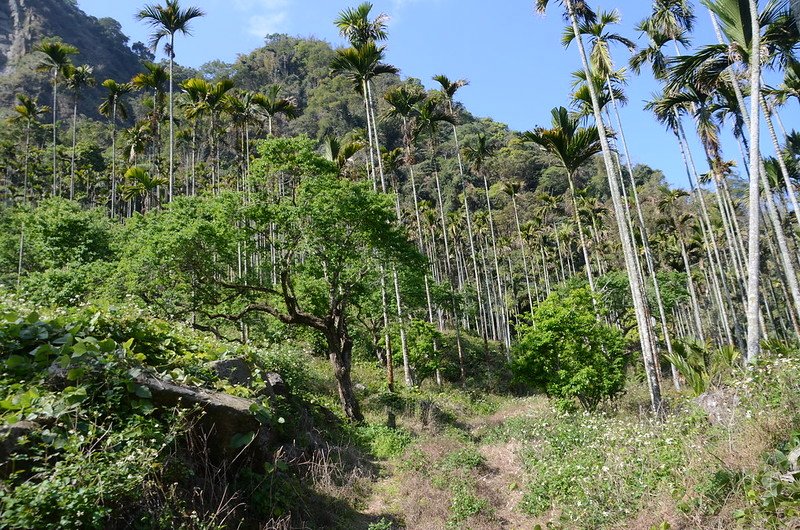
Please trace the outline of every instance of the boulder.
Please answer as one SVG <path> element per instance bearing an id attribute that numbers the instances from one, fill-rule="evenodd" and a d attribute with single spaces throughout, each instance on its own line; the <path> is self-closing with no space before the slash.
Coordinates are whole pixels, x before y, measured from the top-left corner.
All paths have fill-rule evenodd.
<path id="1" fill-rule="evenodd" d="M 251 407 L 257 403 L 253 400 L 239 397 L 220 392 L 170 383 L 152 376 L 142 374 L 135 378 L 136 383 L 147 388 L 152 396 L 153 404 L 160 407 L 171 408 L 175 407 L 188 408 L 199 407 L 203 412 L 196 425 L 208 439 L 208 447 L 210 455 L 217 460 L 235 458 L 241 451 L 241 442 L 247 434 L 254 436 L 249 448 L 260 456 L 265 456 L 271 440 L 269 426 L 261 423 L 251 411 Z"/>
<path id="2" fill-rule="evenodd" d="M 21 438 L 27 436 L 41 429 L 40 425 L 36 423 L 28 421 L 20 421 L 13 424 L 0 426 L 0 477 L 5 478 L 9 477 L 13 473 L 19 471 L 24 471 L 30 469 L 30 464 L 20 450 L 24 447 L 20 442 Z"/>
<path id="3" fill-rule="evenodd" d="M 52 390 L 61 391 L 70 385 L 67 377 L 68 373 L 67 368 L 62 367 L 57 361 L 48 366 L 46 386 Z"/>
<path id="4" fill-rule="evenodd" d="M 283 380 L 280 374 L 273 372 L 269 372 L 265 374 L 265 379 L 275 395 L 286 396 L 289 394 L 289 388 Z"/>
<path id="5" fill-rule="evenodd" d="M 227 380 L 231 384 L 237 386 L 246 386 L 250 384 L 252 380 L 252 372 L 249 364 L 244 358 L 234 358 L 215 361 L 209 364 L 210 368 L 216 373 L 219 378 Z"/>
<path id="6" fill-rule="evenodd" d="M 695 401 L 700 408 L 705 411 L 711 424 L 714 425 L 729 425 L 733 419 L 736 409 L 740 403 L 740 399 L 738 395 L 734 390 L 726 388 L 715 388 L 708 390 L 696 398 Z"/>

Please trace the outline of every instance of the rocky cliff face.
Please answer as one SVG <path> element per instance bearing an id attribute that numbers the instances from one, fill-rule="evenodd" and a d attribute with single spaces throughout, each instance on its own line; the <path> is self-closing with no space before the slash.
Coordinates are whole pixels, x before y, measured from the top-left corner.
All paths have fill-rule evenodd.
<path id="1" fill-rule="evenodd" d="M 10 69 L 25 55 L 32 46 L 33 35 L 32 28 L 35 19 L 33 11 L 27 9 L 25 0 L 7 0 L 0 2 L 0 69 L 4 76 L 8 74 Z"/>
<path id="2" fill-rule="evenodd" d="M 31 51 L 42 39 L 55 37 L 78 48 L 81 52 L 72 58 L 74 63 L 94 66 L 94 76 L 99 83 L 108 78 L 112 78 L 118 81 L 127 81 L 140 70 L 139 58 L 128 46 L 128 39 L 121 31 L 120 25 L 112 19 L 100 19 L 87 15 L 77 7 L 75 0 L 0 0 L 0 107 L 4 112 L 11 105 L 16 93 L 23 92 L 29 95 L 38 96 L 42 102 L 49 104 L 47 76 L 35 71 L 39 58 Z M 94 115 L 102 89 L 96 88 L 87 92 L 81 111 Z M 62 105 L 71 105 L 69 101 L 62 101 Z"/>

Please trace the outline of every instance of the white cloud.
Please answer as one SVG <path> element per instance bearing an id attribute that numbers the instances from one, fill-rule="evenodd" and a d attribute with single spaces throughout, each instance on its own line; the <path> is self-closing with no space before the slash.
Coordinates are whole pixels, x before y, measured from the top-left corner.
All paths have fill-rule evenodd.
<path id="1" fill-rule="evenodd" d="M 247 30 L 250 34 L 259 38 L 263 38 L 267 35 L 284 31 L 286 27 L 286 23 L 288 19 L 288 12 L 276 11 L 262 15 L 253 15 L 248 17 Z"/>
<path id="2" fill-rule="evenodd" d="M 230 0 L 234 8 L 241 13 L 244 20 L 244 25 L 248 33 L 260 39 L 269 34 L 286 31 L 289 18 L 289 10 L 294 0 Z"/>

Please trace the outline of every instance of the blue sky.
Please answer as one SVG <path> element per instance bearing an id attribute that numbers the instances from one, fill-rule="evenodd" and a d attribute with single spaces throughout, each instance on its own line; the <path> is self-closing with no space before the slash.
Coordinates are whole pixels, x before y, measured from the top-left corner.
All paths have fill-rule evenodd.
<path id="1" fill-rule="evenodd" d="M 579 68 L 579 58 L 574 45 L 565 50 L 559 42 L 564 23 L 555 0 L 546 16 L 535 14 L 531 0 L 374 0 L 374 12 L 390 14 L 387 60 L 401 69 L 402 75 L 421 79 L 431 88 L 431 76 L 442 73 L 452 78 L 466 78 L 471 82 L 457 97 L 475 114 L 509 124 L 516 131 L 548 124 L 551 107 L 568 104 L 571 72 Z M 246 53 L 262 44 L 265 34 L 276 33 L 317 37 L 337 45 L 344 44 L 332 23 L 341 10 L 358 4 L 361 0 L 183 0 L 182 5 L 200 6 L 208 15 L 193 24 L 192 37 L 178 37 L 176 44 L 177 62 L 196 67 L 214 59 L 232 62 L 239 53 Z M 673 137 L 642 110 L 643 103 L 657 87 L 648 74 L 630 79 L 628 91 L 629 104 L 622 113 L 634 163 L 644 163 L 663 170 L 672 184 L 687 187 L 681 156 Z M 146 41 L 149 28 L 133 16 L 147 2 L 132 0 L 78 0 L 79 7 L 92 16 L 116 18 L 132 41 Z M 632 28 L 649 12 L 650 2 L 645 0 L 592 1 L 593 9 L 617 9 L 623 17 L 618 31 L 635 40 L 639 34 Z M 698 44 L 715 42 L 707 13 L 698 8 L 698 21 L 694 39 Z M 627 63 L 628 51 L 621 47 L 614 51 L 619 65 Z M 728 158 L 739 158 L 734 144 L 729 144 Z M 695 160 L 704 160 L 699 151 Z"/>

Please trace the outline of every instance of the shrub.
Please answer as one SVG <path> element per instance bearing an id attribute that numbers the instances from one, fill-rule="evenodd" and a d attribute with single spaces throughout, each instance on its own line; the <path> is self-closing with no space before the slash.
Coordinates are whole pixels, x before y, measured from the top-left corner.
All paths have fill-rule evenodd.
<path id="1" fill-rule="evenodd" d="M 536 310 L 534 316 L 535 325 L 518 325 L 519 340 L 514 353 L 513 370 L 517 381 L 541 390 L 549 396 L 557 399 L 557 404 L 562 408 L 571 408 L 576 397 L 585 410 L 594 410 L 601 401 L 617 396 L 624 388 L 626 360 L 624 354 L 624 343 L 622 335 L 618 330 L 603 323 L 598 319 L 593 307 L 592 296 L 585 287 L 552 293 Z"/>

